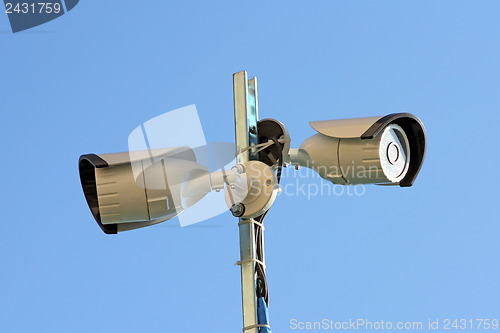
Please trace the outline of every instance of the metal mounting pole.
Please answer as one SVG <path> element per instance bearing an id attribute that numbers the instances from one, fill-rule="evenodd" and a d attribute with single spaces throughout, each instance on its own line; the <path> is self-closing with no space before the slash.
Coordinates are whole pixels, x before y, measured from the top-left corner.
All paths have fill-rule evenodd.
<path id="1" fill-rule="evenodd" d="M 235 119 L 235 129 L 237 156 L 237 163 L 243 163 L 250 160 L 258 160 L 258 154 L 249 149 L 240 154 L 241 149 L 258 143 L 257 138 L 257 122 L 258 118 L 256 77 L 248 80 L 246 70 L 233 74 L 234 109 Z M 255 269 L 256 249 L 254 224 L 247 219 L 240 218 L 239 228 L 241 272 L 242 299 L 243 321 L 243 330 L 247 333 L 257 333 L 257 313 L 256 290 L 256 278 Z"/>

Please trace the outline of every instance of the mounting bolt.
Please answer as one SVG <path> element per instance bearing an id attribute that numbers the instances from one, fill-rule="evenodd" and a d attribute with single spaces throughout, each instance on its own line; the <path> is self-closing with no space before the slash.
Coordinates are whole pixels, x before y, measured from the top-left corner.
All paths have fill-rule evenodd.
<path id="1" fill-rule="evenodd" d="M 249 129 L 249 132 L 252 134 L 257 134 L 257 131 L 255 126 L 253 125 L 251 125 Z"/>
<path id="2" fill-rule="evenodd" d="M 233 215 L 233 216 L 238 217 L 244 216 L 243 215 L 245 211 L 245 206 L 241 203 L 235 203 L 237 204 L 233 204 L 230 210 Z"/>
<path id="3" fill-rule="evenodd" d="M 240 164 L 234 166 L 230 169 L 232 170 L 239 174 L 245 173 L 245 169 L 244 165 Z"/>

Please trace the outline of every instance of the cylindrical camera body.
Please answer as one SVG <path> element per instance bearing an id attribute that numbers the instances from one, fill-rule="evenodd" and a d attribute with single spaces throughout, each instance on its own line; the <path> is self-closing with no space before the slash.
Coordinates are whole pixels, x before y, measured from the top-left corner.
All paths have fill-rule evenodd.
<path id="1" fill-rule="evenodd" d="M 419 171 L 425 155 L 425 130 L 420 120 L 411 114 L 394 114 L 382 117 L 372 117 L 311 122 L 311 125 L 318 133 L 305 140 L 299 149 L 290 149 L 289 162 L 311 168 L 317 172 L 323 178 L 335 184 L 347 185 L 354 184 L 398 184 L 402 186 L 411 186 Z"/>

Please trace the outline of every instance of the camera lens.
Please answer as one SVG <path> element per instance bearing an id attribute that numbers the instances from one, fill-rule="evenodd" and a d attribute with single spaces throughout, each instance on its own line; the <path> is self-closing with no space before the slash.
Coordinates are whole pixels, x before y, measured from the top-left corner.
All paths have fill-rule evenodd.
<path id="1" fill-rule="evenodd" d="M 379 149 L 380 161 L 383 171 L 387 178 L 391 181 L 396 182 L 400 180 L 405 176 L 409 166 L 410 160 L 410 152 L 408 139 L 403 129 L 399 126 L 395 124 L 391 124 L 385 128 L 381 136 Z"/>

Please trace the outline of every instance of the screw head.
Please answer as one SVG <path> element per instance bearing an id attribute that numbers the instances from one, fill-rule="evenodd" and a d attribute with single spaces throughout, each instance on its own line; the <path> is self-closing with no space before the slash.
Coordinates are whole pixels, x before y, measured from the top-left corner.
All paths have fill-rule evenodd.
<path id="1" fill-rule="evenodd" d="M 243 164 L 239 164 L 234 166 L 230 169 L 232 170 L 239 174 L 245 173 L 245 168 Z"/>
<path id="2" fill-rule="evenodd" d="M 238 217 L 244 216 L 243 215 L 245 211 L 245 206 L 241 203 L 235 203 L 237 204 L 233 204 L 230 210 L 233 215 L 233 216 Z"/>

